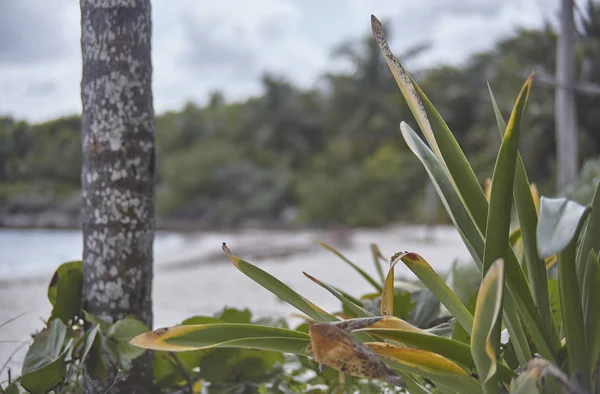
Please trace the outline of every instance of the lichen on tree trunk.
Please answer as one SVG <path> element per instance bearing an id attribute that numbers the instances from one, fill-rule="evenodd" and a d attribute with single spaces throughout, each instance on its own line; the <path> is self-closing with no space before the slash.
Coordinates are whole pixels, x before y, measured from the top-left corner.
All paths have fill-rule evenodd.
<path id="1" fill-rule="evenodd" d="M 112 321 L 134 315 L 148 326 L 152 327 L 152 265 L 154 230 L 154 115 L 151 86 L 152 70 L 150 53 L 151 45 L 151 8 L 149 0 L 80 0 L 81 12 L 83 74 L 81 83 L 83 164 L 82 171 L 83 206 L 82 211 L 84 284 L 83 288 L 84 306 L 88 312 Z M 152 356 L 148 353 L 134 361 L 134 368 L 125 380 L 117 379 L 116 365 L 110 365 L 108 379 L 95 380 L 86 375 L 84 386 L 87 393 L 104 393 L 110 388 L 110 393 L 149 393 L 152 380 Z"/>

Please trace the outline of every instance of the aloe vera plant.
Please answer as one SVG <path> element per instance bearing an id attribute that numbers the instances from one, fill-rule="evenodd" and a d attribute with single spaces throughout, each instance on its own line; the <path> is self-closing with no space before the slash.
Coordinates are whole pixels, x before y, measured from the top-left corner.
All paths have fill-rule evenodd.
<path id="1" fill-rule="evenodd" d="M 236 256 L 223 244 L 224 251 L 238 270 L 304 314 L 311 322 L 308 332 L 246 324 L 208 324 L 169 327 L 142 334 L 131 341 L 137 346 L 157 350 L 182 351 L 221 347 L 237 347 L 280 351 L 305 356 L 350 375 L 382 380 L 413 393 L 542 393 L 600 393 L 600 382 L 597 378 L 600 359 L 600 313 L 595 309 L 600 301 L 600 186 L 589 208 L 565 199 L 538 197 L 536 188 L 531 186 L 518 150 L 521 123 L 534 75 L 526 79 L 506 124 L 489 89 L 502 139 L 490 185 L 484 190 L 452 133 L 427 97 L 389 49 L 380 22 L 372 16 L 373 33 L 385 59 L 424 136 L 424 142 L 409 125 L 403 122 L 400 127 L 401 134 L 410 149 L 423 164 L 445 208 L 481 273 L 479 290 L 466 305 L 462 302 L 423 258 L 416 253 L 402 252 L 392 257 L 386 276 L 380 266 L 381 254 L 374 246 L 372 251 L 380 280 L 374 279 L 338 252 L 324 245 L 353 267 L 379 293 L 380 311 L 374 311 L 361 301 L 309 275 L 304 275 L 339 299 L 348 315 L 343 319 L 318 307 L 266 272 Z M 408 267 L 453 316 L 454 327 L 451 335 L 440 334 L 441 330 L 420 328 L 397 316 L 394 268 L 397 263 Z M 514 201 L 519 227 L 511 232 L 511 210 Z M 558 282 L 549 278 L 548 270 L 556 267 Z M 502 331 L 508 339 L 501 342 Z"/>

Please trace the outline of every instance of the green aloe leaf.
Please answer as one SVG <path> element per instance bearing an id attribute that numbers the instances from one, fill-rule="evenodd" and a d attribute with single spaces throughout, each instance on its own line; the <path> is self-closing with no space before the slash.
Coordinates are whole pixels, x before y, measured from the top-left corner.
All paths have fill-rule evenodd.
<path id="1" fill-rule="evenodd" d="M 554 349 L 558 349 L 560 345 L 557 326 L 553 324 L 550 301 L 548 297 L 547 272 L 544 259 L 538 255 L 537 237 L 536 233 L 538 218 L 538 208 L 536 208 L 536 199 L 530 186 L 522 159 L 519 153 L 517 159 L 513 194 L 520 226 L 519 230 L 523 243 L 525 258 L 525 264 L 534 300 L 546 328 L 545 332 L 547 341 L 552 344 Z M 491 89 L 488 85 L 490 95 L 501 136 L 506 128 L 505 124 Z"/>
<path id="2" fill-rule="evenodd" d="M 224 242 L 223 249 L 229 259 L 240 271 L 263 287 L 271 292 L 275 295 L 316 321 L 337 321 L 338 319 L 323 310 L 303 297 L 279 280 L 261 269 L 251 264 L 232 254 Z"/>
<path id="3" fill-rule="evenodd" d="M 398 85 L 428 143 L 444 167 L 451 175 L 450 180 L 452 184 L 456 184 L 457 189 L 471 211 L 476 222 L 480 228 L 484 228 L 487 214 L 487 201 L 472 169 L 450 130 L 430 101 L 406 71 L 391 51 L 385 37 L 381 24 L 376 18 L 372 16 L 372 28 L 374 36 L 387 64 L 395 78 Z"/>
<path id="4" fill-rule="evenodd" d="M 379 277 L 381 281 L 381 283 L 383 283 L 385 279 L 385 277 L 382 266 L 382 261 L 386 263 L 386 260 L 381 253 L 377 245 L 375 244 L 371 244 L 370 247 L 375 267 Z"/>
<path id="5" fill-rule="evenodd" d="M 483 264 L 483 275 L 487 272 L 492 263 L 498 259 L 506 259 L 509 238 L 513 187 L 517 153 L 520 135 L 520 125 L 532 82 L 532 75 L 523 86 L 517 100 L 508 125 L 504 134 L 501 146 L 495 164 L 491 187 L 489 207 L 488 211 Z"/>
<path id="6" fill-rule="evenodd" d="M 562 198 L 551 199 L 542 197 L 537 232 L 538 244 L 542 257 L 548 257 L 558 252 L 558 278 L 560 302 L 562 317 L 562 325 L 565 335 L 569 369 L 571 375 L 580 374 L 582 385 L 586 388 L 590 388 L 590 369 L 583 312 L 581 293 L 577 276 L 576 257 L 576 249 L 578 236 L 585 218 L 589 212 L 589 208 L 569 200 Z"/>
<path id="7" fill-rule="evenodd" d="M 578 250 L 577 261 L 578 278 L 580 285 L 582 284 L 586 268 L 585 269 L 585 264 L 588 260 L 587 259 L 591 250 L 600 251 L 600 182 L 596 189 L 591 206 L 592 210 L 589 216 L 589 219 L 585 225 L 584 229 L 582 230 L 583 238 Z M 583 293 L 582 296 L 586 297 Z"/>
<path id="8" fill-rule="evenodd" d="M 475 224 L 459 195 L 452 185 L 452 181 L 448 175 L 440 161 L 426 144 L 421 140 L 413 129 L 403 121 L 400 126 L 402 135 L 409 148 L 417 157 L 422 163 L 428 173 L 437 192 L 450 217 L 462 238 L 470 253 L 475 262 L 480 266 L 483 256 L 484 246 L 482 234 Z"/>
<path id="9" fill-rule="evenodd" d="M 415 82 L 411 78 L 391 52 L 385 39 L 381 25 L 376 18 L 372 18 L 373 32 L 384 57 L 427 140 L 430 144 L 435 154 L 427 148 L 424 149 L 417 145 L 424 145 L 417 136 L 407 132 L 408 126 L 401 124 L 403 135 L 409 146 L 424 164 L 448 212 L 476 263 L 483 261 L 483 235 L 486 230 L 488 204 L 482 189 L 464 154 L 447 126 L 433 106 Z M 522 268 L 511 248 L 506 259 L 509 296 L 514 298 L 515 305 L 521 312 L 525 323 L 539 352 L 545 357 L 555 359 L 543 324 L 538 312 Z M 419 149 L 419 153 L 415 152 L 416 145 Z M 515 326 L 519 322 L 513 322 Z"/>
<path id="10" fill-rule="evenodd" d="M 402 253 L 395 256 L 391 263 L 394 265 L 399 261 L 403 262 L 439 300 L 457 320 L 457 321 L 470 336 L 473 323 L 473 317 L 466 307 L 454 293 L 445 282 L 432 268 L 428 262 L 416 253 Z"/>
<path id="11" fill-rule="evenodd" d="M 397 329 L 366 328 L 357 331 L 366 333 L 370 335 L 395 341 L 410 346 L 415 347 L 436 353 L 462 365 L 474 369 L 475 365 L 471 353 L 470 346 L 461 342 L 454 340 L 434 335 L 412 331 Z M 508 383 L 516 374 L 503 364 L 498 364 L 499 368 L 498 375 L 501 381 Z"/>
<path id="12" fill-rule="evenodd" d="M 484 242 L 481 228 L 478 229 L 469 214 L 440 163 L 431 151 L 407 124 L 401 123 L 401 129 L 403 136 L 409 147 L 422 162 L 428 173 L 447 211 L 476 263 L 481 267 L 483 258 Z M 516 306 L 521 312 L 525 324 L 538 350 L 543 357 L 553 360 L 555 356 L 545 335 L 545 330 L 538 312 L 522 269 L 513 251 L 509 248 L 506 260 L 507 270 L 507 284 L 509 291 L 508 297 L 512 297 Z"/>
<path id="13" fill-rule="evenodd" d="M 373 286 L 378 293 L 381 293 L 382 287 L 377 281 L 358 266 L 347 258 L 342 254 L 338 251 L 332 247 L 324 243 L 317 241 L 316 243 L 331 252 L 337 256 L 345 262 L 361 275 L 365 280 Z"/>
<path id="14" fill-rule="evenodd" d="M 457 392 L 481 393 L 481 389 L 479 383 L 469 375 L 467 371 L 447 358 L 435 353 L 427 351 L 422 349 L 402 347 L 384 343 L 378 342 L 365 344 L 369 349 L 379 356 L 384 357 L 389 363 L 389 365 L 401 371 L 412 373 L 425 377 L 435 382 L 439 382 Z"/>
<path id="15" fill-rule="evenodd" d="M 598 305 L 600 305 L 600 259 L 593 250 L 590 250 L 585 267 L 586 271 L 583 279 L 582 288 L 583 317 L 584 315 L 586 337 L 590 361 L 589 367 L 592 372 L 596 369 L 597 363 L 600 357 L 600 313 L 598 313 Z M 600 387 L 600 382 L 595 384 Z"/>
<path id="16" fill-rule="evenodd" d="M 477 370 L 479 378 L 483 385 L 485 393 L 498 393 L 498 376 L 497 378 L 500 337 L 500 331 L 499 326 L 502 309 L 502 305 L 504 289 L 504 264 L 503 260 L 496 260 L 488 270 L 481 284 L 478 294 L 473 327 L 473 333 L 471 339 L 471 351 Z"/>
<path id="17" fill-rule="evenodd" d="M 303 273 L 306 277 L 315 283 L 322 287 L 328 291 L 333 295 L 347 308 L 351 311 L 358 317 L 373 317 L 374 314 L 366 310 L 352 301 L 345 297 L 340 291 L 329 285 L 313 277 L 305 272 Z"/>
<path id="18" fill-rule="evenodd" d="M 509 240 L 513 187 L 515 180 L 515 172 L 519 143 L 521 119 L 524 111 L 531 86 L 533 76 L 531 75 L 523 86 L 518 96 L 507 127 L 502 139 L 501 146 L 497 158 L 491 183 L 490 200 L 488 212 L 483 264 L 483 273 L 485 274 L 493 262 L 499 259 L 506 259 L 510 247 Z M 507 299 L 507 307 L 504 312 L 505 320 L 518 356 L 521 363 L 526 362 L 531 356 L 525 335 L 511 299 Z M 532 210 L 534 208 L 528 183 L 525 191 L 530 197 Z M 494 329 L 500 330 L 499 326 Z"/>
<path id="19" fill-rule="evenodd" d="M 302 332 L 281 328 L 249 324 L 227 323 L 214 323 L 216 324 L 182 325 L 159 329 L 141 334 L 132 339 L 130 344 L 147 349 L 178 352 L 183 351 L 217 348 L 243 348 L 258 349 L 306 355 L 310 355 L 308 348 L 310 341 L 309 335 Z"/>

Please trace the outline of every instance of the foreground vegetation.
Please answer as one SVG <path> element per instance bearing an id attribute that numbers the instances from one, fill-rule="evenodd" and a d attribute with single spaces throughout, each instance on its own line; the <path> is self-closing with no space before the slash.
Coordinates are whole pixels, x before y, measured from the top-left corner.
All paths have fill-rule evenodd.
<path id="1" fill-rule="evenodd" d="M 395 135 L 400 120 L 410 121 L 409 109 L 400 96 L 374 42 L 368 37 L 360 42 L 341 45 L 334 55 L 352 62 L 352 73 L 323 75 L 316 90 L 300 89 L 276 75 L 265 75 L 262 81 L 263 95 L 241 102 L 225 102 L 222 95 L 215 91 L 203 107 L 191 102 L 180 110 L 161 114 L 156 121 L 158 215 L 164 219 L 196 219 L 195 226 L 236 225 L 246 220 L 279 221 L 297 209 L 300 221 L 316 224 L 379 225 L 400 220 L 422 220 L 428 213 L 421 205 L 427 180 L 418 160 Z M 520 30 L 515 36 L 499 42 L 489 51 L 473 55 L 461 67 L 443 66 L 418 71 L 413 75 L 443 116 L 472 165 L 480 183 L 493 174 L 493 154 L 499 146 L 495 116 L 486 94 L 486 82 L 493 86 L 500 110 L 508 111 L 523 79 L 533 68 L 554 76 L 556 34 L 548 27 L 541 30 Z M 76 217 L 80 206 L 81 130 L 79 117 L 73 116 L 33 125 L 10 118 L 0 119 L 0 214 L 57 211 Z M 522 122 L 527 132 L 522 136 L 520 151 L 530 179 L 546 194 L 554 193 L 555 155 L 553 101 L 553 86 L 538 83 L 531 89 L 529 113 Z M 579 42 L 577 66 L 579 81 L 600 83 L 600 39 L 596 11 L 592 10 Z M 582 160 L 595 155 L 600 151 L 598 107 L 600 99 L 598 95 L 580 94 L 577 102 Z M 399 57 L 403 61 L 409 61 L 426 49 L 418 48 Z"/>
<path id="2" fill-rule="evenodd" d="M 378 276 L 372 277 L 331 247 L 323 245 L 352 267 L 374 288 L 368 295 L 351 295 L 306 273 L 305 277 L 328 291 L 342 303 L 341 311 L 329 314 L 263 270 L 234 255 L 225 244 L 223 249 L 235 268 L 301 312 L 305 322 L 292 330 L 284 320 L 255 320 L 248 311 L 225 309 L 215 317 L 192 317 L 179 325 L 152 331 L 131 317 L 112 323 L 86 312 L 81 301 L 81 262 L 65 263 L 58 269 L 49 286 L 48 297 L 54 307 L 45 329 L 35 337 L 26 357 L 21 376 L 6 383 L 4 393 L 80 392 L 82 367 L 94 376 L 104 376 L 108 364 L 116 364 L 125 375 L 134 359 L 146 349 L 154 349 L 154 383 L 161 392 L 200 392 L 223 393 L 356 392 L 467 393 L 599 393 L 600 383 L 597 378 L 600 359 L 600 316 L 594 307 L 600 300 L 600 184 L 596 183 L 591 208 L 567 199 L 539 198 L 536 187 L 531 186 L 518 148 L 520 138 L 530 132 L 522 120 L 533 82 L 531 76 L 522 87 L 507 124 L 492 94 L 491 101 L 501 139 L 489 185 L 484 189 L 451 130 L 416 83 L 409 76 L 389 50 L 378 21 L 373 19 L 374 36 L 425 138 L 424 142 L 407 123 L 401 123 L 401 134 L 408 147 L 425 168 L 449 216 L 470 252 L 480 280 L 470 292 L 465 285 L 450 287 L 417 252 L 401 252 L 386 260 L 374 245 L 371 251 Z M 404 263 L 421 281 L 416 285 L 397 281 L 394 266 Z M 515 205 L 518 227 L 511 229 L 511 209 Z"/>
<path id="3" fill-rule="evenodd" d="M 600 249 L 600 184 L 597 188 L 592 209 L 566 199 L 537 198 L 537 188 L 531 188 L 518 150 L 523 115 L 532 84 L 532 75 L 523 85 L 507 125 L 492 95 L 491 99 L 502 138 L 489 189 L 483 190 L 454 136 L 424 93 L 406 72 L 389 49 L 379 21 L 373 17 L 373 31 L 377 42 L 427 142 L 423 142 L 408 124 L 401 123 L 402 135 L 409 148 L 422 163 L 482 275 L 480 287 L 467 304 L 463 303 L 423 258 L 413 252 L 401 252 L 392 257 L 387 275 L 380 283 L 363 273 L 376 289 L 380 307 L 376 313 L 366 308 L 364 301 L 357 300 L 307 274 L 308 278 L 328 290 L 344 304 L 352 316 L 342 320 L 319 308 L 267 273 L 234 255 L 223 245 L 225 253 L 240 271 L 302 312 L 312 321 L 307 333 L 249 324 L 208 324 L 175 326 L 141 334 L 130 342 L 135 345 L 156 350 L 182 352 L 216 347 L 251 348 L 273 350 L 313 357 L 316 361 L 349 375 L 380 380 L 413 393 L 441 392 L 446 393 L 550 392 L 555 393 L 588 393 L 600 391 L 596 370 L 600 361 L 600 316 L 593 306 L 600 300 L 600 261 L 596 252 Z M 429 332 L 395 316 L 394 266 L 398 263 L 406 265 L 452 314 L 455 325 L 450 334 L 437 325 Z M 511 210 L 514 201 L 519 225 L 517 231 L 511 231 Z"/>

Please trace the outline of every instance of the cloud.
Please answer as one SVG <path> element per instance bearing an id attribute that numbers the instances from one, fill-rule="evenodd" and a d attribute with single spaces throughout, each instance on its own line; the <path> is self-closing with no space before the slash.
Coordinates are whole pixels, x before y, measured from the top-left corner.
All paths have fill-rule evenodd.
<path id="1" fill-rule="evenodd" d="M 20 0 L 18 1 L 4 1 L 0 3 L 0 64 L 25 64 L 58 59 L 67 53 L 68 42 L 62 29 L 55 27 L 62 25 L 65 1 L 41 2 L 34 0 Z"/>
<path id="2" fill-rule="evenodd" d="M 388 22 L 392 35 L 391 46 L 398 53 L 425 42 L 431 43 L 431 50 L 419 58 L 419 66 L 429 66 L 442 61 L 460 63 L 469 53 L 490 48 L 498 38 L 511 34 L 517 26 L 537 27 L 556 10 L 557 0 L 507 0 L 499 3 L 486 0 L 421 0 L 417 2 L 399 2 L 395 0 L 169 0 L 154 0 L 153 5 L 153 86 L 156 113 L 179 108 L 189 99 L 203 104 L 211 91 L 221 90 L 227 99 L 242 99 L 261 92 L 260 75 L 267 71 L 283 76 L 295 84 L 306 87 L 318 85 L 320 75 L 329 70 L 348 70 L 349 65 L 331 56 L 332 49 L 342 42 L 359 39 L 369 34 L 371 13 Z M 81 72 L 79 3 L 72 0 L 0 0 L 0 112 L 36 121 L 81 111 L 79 88 Z"/>

